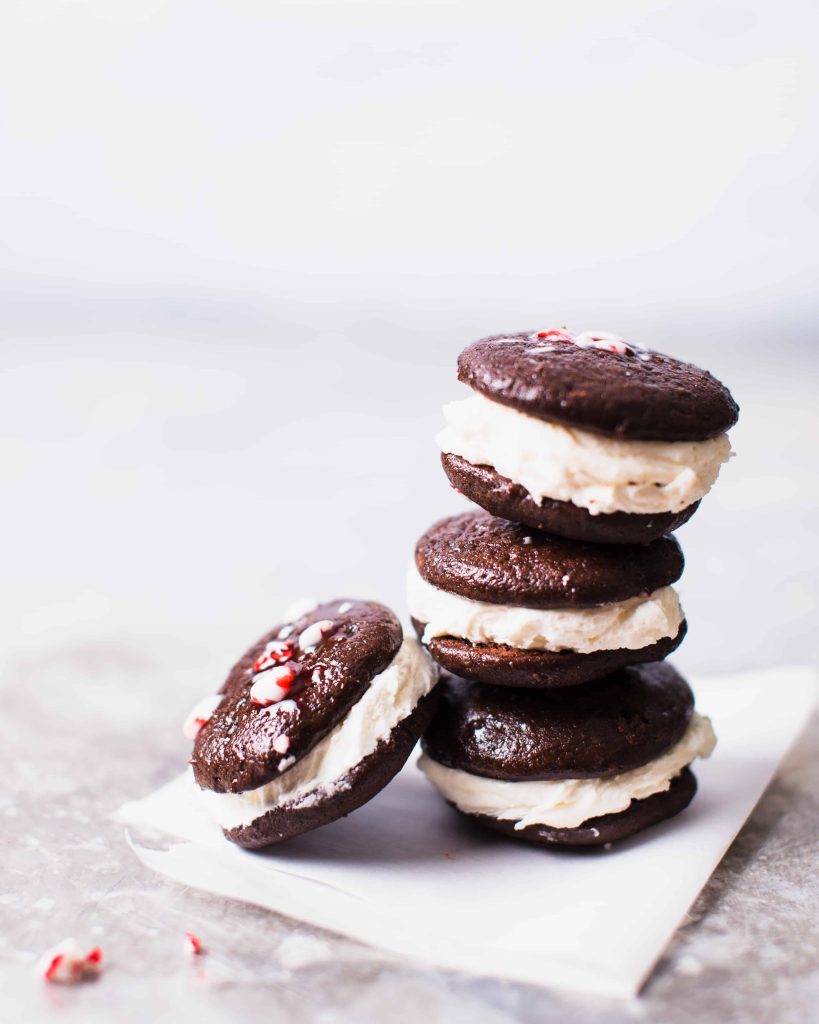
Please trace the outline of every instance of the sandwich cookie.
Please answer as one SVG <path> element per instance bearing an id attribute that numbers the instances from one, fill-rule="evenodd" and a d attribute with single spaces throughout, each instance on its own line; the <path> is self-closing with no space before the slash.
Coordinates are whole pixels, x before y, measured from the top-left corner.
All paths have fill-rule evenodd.
<path id="1" fill-rule="evenodd" d="M 693 696 L 684 679 L 668 664 L 656 663 L 627 668 L 586 686 L 540 693 L 484 686 L 450 676 L 443 679 L 439 707 L 423 739 L 424 752 L 418 765 L 447 801 L 469 818 L 519 839 L 542 845 L 598 845 L 621 839 L 678 813 L 688 805 L 696 791 L 696 781 L 688 767 L 695 758 L 709 756 L 716 742 L 709 720 L 693 711 Z"/>
<path id="2" fill-rule="evenodd" d="M 501 686 L 562 687 L 587 682 L 627 664 L 662 660 L 681 643 L 687 627 L 677 594 L 670 585 L 680 577 L 685 560 L 674 538 L 661 538 L 649 544 L 617 547 L 594 545 L 546 535 L 477 511 L 440 520 L 419 539 L 408 577 L 408 606 L 417 632 L 433 657 L 445 668 L 458 675 Z"/>
<path id="3" fill-rule="evenodd" d="M 437 668 L 415 638 L 405 638 L 394 612 L 375 602 L 336 600 L 313 608 L 272 629 L 235 664 L 219 694 L 200 702 L 186 722 L 186 731 L 195 738 L 191 763 L 194 777 L 211 812 L 229 839 L 247 848 L 265 847 L 334 821 L 361 806 L 382 789 L 403 766 L 432 715 Z"/>
<path id="4" fill-rule="evenodd" d="M 732 453 L 726 431 L 737 421 L 738 407 L 728 390 L 705 370 L 659 353 L 643 349 L 603 331 L 574 335 L 563 329 L 488 337 L 467 347 L 458 358 L 458 378 L 474 390 L 474 396 L 444 406 L 447 425 L 437 438 L 444 468 L 454 488 L 491 513 L 544 531 L 586 541 L 622 544 L 645 543 L 670 532 L 689 519 Z"/>

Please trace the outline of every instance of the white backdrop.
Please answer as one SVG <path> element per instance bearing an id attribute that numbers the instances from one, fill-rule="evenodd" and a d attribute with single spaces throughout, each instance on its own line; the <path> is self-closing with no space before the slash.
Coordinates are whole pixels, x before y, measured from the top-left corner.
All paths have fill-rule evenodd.
<path id="1" fill-rule="evenodd" d="M 0 599 L 6 650 L 37 672 L 54 642 L 130 645 L 136 658 L 165 644 L 195 645 L 212 655 L 215 678 L 290 596 L 350 592 L 401 604 L 403 570 L 414 539 L 433 519 L 463 506 L 445 483 L 432 442 L 442 401 L 457 394 L 453 365 L 460 347 L 484 333 L 558 324 L 607 329 L 702 363 L 731 385 L 743 408 L 734 461 L 681 538 L 690 561 L 682 589 L 692 631 L 678 661 L 707 670 L 814 657 L 809 635 L 816 603 L 816 300 L 817 12 L 809 2 L 373 3 L 4 0 L 0 13 L 0 339 L 3 374 L 0 426 L 5 549 Z"/>

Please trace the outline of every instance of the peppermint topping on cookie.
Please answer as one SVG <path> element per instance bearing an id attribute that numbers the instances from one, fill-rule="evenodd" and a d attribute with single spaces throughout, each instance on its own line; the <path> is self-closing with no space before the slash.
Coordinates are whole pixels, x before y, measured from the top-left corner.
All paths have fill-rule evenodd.
<path id="1" fill-rule="evenodd" d="M 298 641 L 298 646 L 304 651 L 315 647 L 328 632 L 333 628 L 334 624 L 332 620 L 326 619 L 317 621 L 306 628 L 300 635 Z"/>
<path id="2" fill-rule="evenodd" d="M 634 354 L 634 349 L 622 338 L 610 332 L 596 331 L 587 331 L 575 336 L 573 340 L 574 344 L 581 348 L 595 348 L 610 351 L 622 355 Z"/>
<path id="3" fill-rule="evenodd" d="M 294 700 L 290 699 L 285 699 L 276 703 L 269 705 L 264 709 L 269 714 L 291 713 L 296 714 L 298 711 L 298 706 Z"/>
<path id="4" fill-rule="evenodd" d="M 100 973 L 103 956 L 103 951 L 97 946 L 86 952 L 82 952 L 76 940 L 70 937 L 47 952 L 41 959 L 39 966 L 45 980 L 52 983 L 63 984 L 74 984 L 95 977 Z"/>
<path id="5" fill-rule="evenodd" d="M 186 738 L 194 740 L 200 729 L 212 716 L 222 701 L 224 695 L 214 694 L 201 699 L 194 707 L 188 715 L 183 725 L 183 732 Z"/>
<path id="6" fill-rule="evenodd" d="M 265 707 L 283 700 L 288 694 L 297 674 L 297 666 L 292 662 L 287 664 L 268 669 L 255 675 L 250 690 L 250 698 L 253 703 Z"/>
<path id="7" fill-rule="evenodd" d="M 610 332 L 600 331 L 588 331 L 578 334 L 573 334 L 564 328 L 557 329 L 542 330 L 531 336 L 531 339 L 543 342 L 564 342 L 573 344 L 582 349 L 599 349 L 612 352 L 619 355 L 631 355 L 640 354 L 638 350 L 639 346 L 633 346 L 620 337 Z M 536 353 L 540 351 L 546 352 L 555 350 L 547 344 L 540 349 L 532 350 Z"/>
<path id="8" fill-rule="evenodd" d="M 286 642 L 282 640 L 278 640 L 269 642 L 262 653 L 256 659 L 253 666 L 253 671 L 257 673 L 264 671 L 276 665 L 280 665 L 289 661 L 292 657 L 294 653 L 294 644 L 291 642 Z"/>
<path id="9" fill-rule="evenodd" d="M 540 340 L 550 340 L 571 342 L 575 341 L 573 337 L 564 327 L 560 329 L 553 329 L 537 332 L 536 337 Z"/>
<path id="10" fill-rule="evenodd" d="M 186 932 L 184 936 L 183 945 L 184 951 L 195 956 L 201 955 L 204 951 L 202 943 L 198 936 L 191 932 Z"/>

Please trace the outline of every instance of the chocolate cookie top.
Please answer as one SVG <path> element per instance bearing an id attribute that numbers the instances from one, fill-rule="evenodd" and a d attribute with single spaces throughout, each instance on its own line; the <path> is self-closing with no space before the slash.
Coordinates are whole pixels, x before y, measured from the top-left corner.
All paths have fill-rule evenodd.
<path id="1" fill-rule="evenodd" d="M 683 570 L 684 558 L 676 540 L 666 536 L 646 545 L 594 545 L 543 534 L 492 516 L 481 510 L 442 519 L 428 530 L 416 544 L 415 561 L 419 574 L 435 587 L 474 600 L 539 608 L 585 607 L 627 599 L 676 582 Z"/>
<path id="2" fill-rule="evenodd" d="M 492 336 L 477 341 L 460 353 L 457 378 L 488 398 L 528 414 L 615 438 L 634 440 L 692 441 L 708 439 L 729 429 L 738 419 L 738 406 L 725 386 L 705 370 L 663 354 L 638 348 L 604 332 L 573 336 L 565 329 Z"/>
<path id="3" fill-rule="evenodd" d="M 303 757 L 337 725 L 368 688 L 373 678 L 386 669 L 401 647 L 403 636 L 400 623 L 391 610 L 378 603 L 339 599 L 315 607 L 292 622 L 279 624 L 252 646 L 233 667 L 221 689 L 222 699 L 209 718 L 205 716 L 197 733 L 191 762 L 196 781 L 201 787 L 219 792 L 241 792 L 267 784 Z"/>
<path id="4" fill-rule="evenodd" d="M 682 677 L 669 664 L 660 662 L 626 668 L 582 686 L 537 691 L 487 686 L 446 675 L 439 685 L 439 707 L 423 739 L 425 751 L 440 764 L 476 775 L 508 781 L 601 777 L 622 773 L 645 764 L 661 755 L 679 740 L 688 726 L 694 704 L 692 692 Z"/>

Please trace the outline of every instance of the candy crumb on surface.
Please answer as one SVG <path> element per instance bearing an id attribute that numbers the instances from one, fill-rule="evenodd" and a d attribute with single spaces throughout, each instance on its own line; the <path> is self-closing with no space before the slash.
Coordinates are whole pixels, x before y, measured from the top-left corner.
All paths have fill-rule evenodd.
<path id="1" fill-rule="evenodd" d="M 75 938 L 68 938 L 52 948 L 41 957 L 38 963 L 38 971 L 46 982 L 58 984 L 74 984 L 95 978 L 99 975 L 102 966 L 103 952 L 100 947 L 94 947 L 84 953 Z"/>

